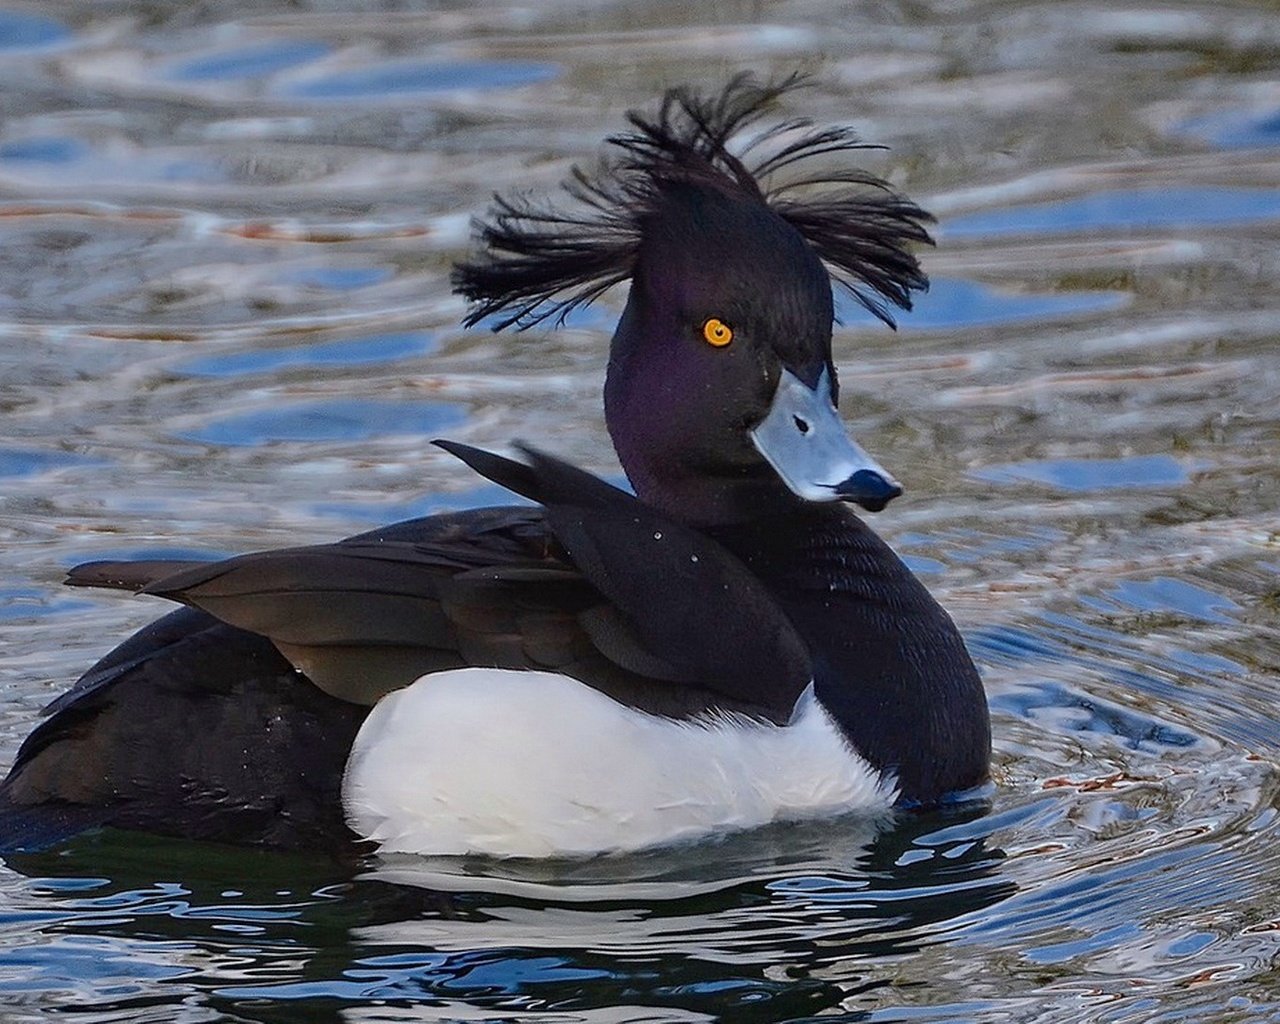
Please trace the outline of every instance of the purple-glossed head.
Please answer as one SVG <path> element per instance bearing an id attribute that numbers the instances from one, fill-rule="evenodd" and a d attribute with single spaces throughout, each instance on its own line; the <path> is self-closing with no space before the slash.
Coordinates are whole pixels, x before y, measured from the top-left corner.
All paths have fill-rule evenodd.
<path id="1" fill-rule="evenodd" d="M 808 501 L 853 501 L 877 511 L 902 490 L 895 480 L 850 439 L 836 411 L 837 379 L 831 356 L 833 305 L 830 277 L 814 249 L 794 227 L 759 200 L 707 183 L 670 185 L 663 204 L 645 222 L 626 309 L 613 339 L 605 393 L 606 417 L 621 460 L 640 496 L 691 521 L 730 521 L 785 506 L 787 494 Z"/>
<path id="2" fill-rule="evenodd" d="M 656 118 L 631 113 L 635 132 L 609 140 L 624 154 L 595 178 L 579 173 L 566 186 L 586 212 L 562 215 L 501 198 L 492 221 L 480 230 L 488 252 L 455 271 L 456 288 L 477 303 L 469 323 L 498 312 L 508 314 L 497 326 L 527 326 L 590 301 L 613 284 L 630 278 L 630 295 L 613 339 L 605 392 L 606 419 L 624 468 L 640 497 L 672 514 L 694 523 L 734 522 L 800 502 L 852 502 L 876 512 L 902 491 L 899 483 L 848 436 L 836 410 L 837 378 L 830 352 L 833 322 L 832 275 L 888 324 L 887 304 L 910 308 L 910 292 L 927 284 L 907 244 L 927 241 L 926 213 L 865 172 L 839 166 L 769 190 L 761 182 L 811 156 L 837 157 L 861 147 L 846 129 L 813 129 L 808 122 L 789 121 L 757 135 L 744 151 L 772 142 L 777 152 L 748 165 L 725 145 L 738 130 L 756 121 L 796 80 L 763 86 L 742 75 L 719 94 L 706 98 L 684 90 L 669 91 Z M 795 184 L 838 186 L 817 196 L 795 194 Z"/>

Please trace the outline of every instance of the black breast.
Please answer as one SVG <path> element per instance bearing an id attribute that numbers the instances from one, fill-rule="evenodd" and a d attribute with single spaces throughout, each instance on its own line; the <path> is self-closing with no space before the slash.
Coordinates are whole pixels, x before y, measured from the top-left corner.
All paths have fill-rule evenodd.
<path id="1" fill-rule="evenodd" d="M 759 575 L 808 645 L 814 669 L 816 694 L 858 750 L 878 769 L 896 772 L 903 803 L 932 805 L 950 793 L 980 785 L 989 778 L 990 720 L 981 681 L 954 622 L 891 549 L 845 506 L 830 506 L 718 530 L 715 535 Z"/>

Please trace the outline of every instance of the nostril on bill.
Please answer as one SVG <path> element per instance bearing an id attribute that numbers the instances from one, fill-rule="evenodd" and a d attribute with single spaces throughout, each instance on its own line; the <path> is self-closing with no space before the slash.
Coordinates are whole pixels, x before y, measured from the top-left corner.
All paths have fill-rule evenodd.
<path id="1" fill-rule="evenodd" d="M 794 424 L 802 435 L 804 435 L 808 433 L 810 429 L 809 423 L 804 419 L 797 415 L 798 416 L 793 416 Z"/>

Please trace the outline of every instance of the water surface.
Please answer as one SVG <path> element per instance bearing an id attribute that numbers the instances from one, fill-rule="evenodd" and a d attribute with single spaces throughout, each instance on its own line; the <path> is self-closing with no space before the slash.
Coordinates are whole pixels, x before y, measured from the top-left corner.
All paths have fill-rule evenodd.
<path id="1" fill-rule="evenodd" d="M 0 874 L 0 1017 L 21 1022 L 69 1009 L 84 1021 L 1097 1021 L 1280 1020 L 1277 689 L 1280 685 L 1280 150 L 1280 19 L 1272 5 L 969 2 L 944 6 L 637 2 L 364 8 L 357 14 L 283 3 L 205 7 L 55 2 L 0 10 L 0 572 L 0 760 L 9 761 L 42 706 L 118 640 L 164 609 L 144 600 L 62 589 L 63 570 L 85 559 L 238 552 L 341 536 L 401 517 L 506 499 L 424 440 L 439 433 L 491 448 L 524 438 L 616 478 L 598 398 L 619 293 L 552 329 L 507 336 L 463 329 L 447 273 L 493 190 L 547 190 L 668 84 L 812 68 L 817 85 L 788 101 L 787 113 L 854 125 L 873 143 L 867 162 L 938 214 L 938 247 L 924 256 L 936 286 L 893 334 L 846 301 L 836 339 L 844 416 L 909 492 L 873 522 L 954 613 L 984 674 L 994 713 L 996 790 L 990 813 L 926 817 L 877 836 L 856 820 L 771 829 L 714 845 L 580 863 L 506 864 L 399 859 L 353 866 L 106 833 L 51 854 L 16 857 Z"/>

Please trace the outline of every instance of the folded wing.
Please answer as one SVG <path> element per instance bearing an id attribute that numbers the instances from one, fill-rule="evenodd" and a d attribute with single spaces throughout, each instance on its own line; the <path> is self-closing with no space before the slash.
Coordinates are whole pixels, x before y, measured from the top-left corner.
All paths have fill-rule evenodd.
<path id="1" fill-rule="evenodd" d="M 77 567 L 68 576 L 72 585 L 128 589 L 181 602 L 235 626 L 267 637 L 292 664 L 328 694 L 363 705 L 432 671 L 471 665 L 550 670 L 573 676 L 630 705 L 662 714 L 685 716 L 713 709 L 734 710 L 784 722 L 812 675 L 805 647 L 766 590 L 739 560 L 713 540 L 654 511 L 627 493 L 550 456 L 525 449 L 528 465 L 455 443 L 441 444 L 480 473 L 542 504 L 543 508 L 511 507 L 448 514 L 407 522 L 331 544 L 256 553 L 214 562 L 96 562 Z"/>

